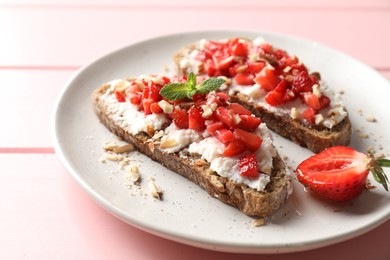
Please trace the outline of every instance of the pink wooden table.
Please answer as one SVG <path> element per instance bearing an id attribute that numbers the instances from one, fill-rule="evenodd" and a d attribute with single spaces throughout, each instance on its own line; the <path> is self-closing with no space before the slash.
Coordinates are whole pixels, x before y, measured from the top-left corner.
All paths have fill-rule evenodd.
<path id="1" fill-rule="evenodd" d="M 0 0 L 0 107 L 2 122 L 0 141 L 0 259 L 173 259 L 237 259 L 315 259 L 327 256 L 332 259 L 390 259 L 390 220 L 370 232 L 354 239 L 327 247 L 304 252 L 275 255 L 241 255 L 209 251 L 184 245 L 151 235 L 126 224 L 112 216 L 94 202 L 72 179 L 59 161 L 53 150 L 49 131 L 50 116 L 55 99 L 66 80 L 82 65 L 114 49 L 142 40 L 165 34 L 195 30 L 224 29 L 255 30 L 289 34 L 317 41 L 345 52 L 368 64 L 390 79 L 390 0 L 332 0 L 317 2 L 306 0 L 289 1 L 221 0 L 212 1 L 204 0 L 183 2 L 177 0 L 153 1 L 100 0 L 68 1 L 30 0 Z"/>

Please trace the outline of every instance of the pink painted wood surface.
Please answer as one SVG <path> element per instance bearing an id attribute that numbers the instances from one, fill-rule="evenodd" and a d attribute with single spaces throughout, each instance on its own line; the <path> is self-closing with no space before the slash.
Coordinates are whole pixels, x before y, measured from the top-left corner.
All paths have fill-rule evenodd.
<path id="1" fill-rule="evenodd" d="M 26 6 L 5 8 L 0 8 L 0 23 L 3 27 L 0 54 L 0 66 L 79 66 L 97 57 L 114 49 L 142 40 L 160 35 L 194 30 L 239 29 L 265 31 L 294 35 L 320 42 L 343 51 L 376 68 L 389 68 L 388 61 L 385 57 L 390 57 L 390 37 L 377 28 L 390 24 L 390 8 L 335 9 L 317 8 L 312 9 L 296 8 L 271 9 L 246 6 L 238 8 L 217 7 L 191 8 L 182 7 L 161 9 L 157 7 L 139 6 L 128 6 L 128 8 L 108 8 L 96 6 L 93 8 L 79 8 L 75 5 L 70 8 L 63 8 L 52 6 L 47 8 Z"/>
<path id="2" fill-rule="evenodd" d="M 215 252 L 192 247 L 167 240 L 139 230 L 117 219 L 96 204 L 75 182 L 68 174 L 54 154 L 0 154 L 0 170 L 1 174 L 0 189 L 2 196 L 0 196 L 0 231 L 0 250 L 2 259 L 189 259 L 267 259 L 282 260 L 320 259 L 324 255 L 330 259 L 367 259 L 386 260 L 390 255 L 387 238 L 390 231 L 390 221 L 371 231 L 357 238 L 325 248 L 304 252 L 276 255 L 243 255 Z"/>
<path id="3" fill-rule="evenodd" d="M 359 237 L 336 245 L 300 253 L 277 255 L 238 255 L 209 251 L 180 244 L 148 234 L 130 226 L 117 219 L 98 206 L 73 180 L 60 163 L 53 151 L 49 134 L 49 122 L 54 100 L 65 82 L 80 66 L 114 49 L 142 40 L 170 33 L 210 29 L 236 29 L 266 31 L 289 34 L 317 41 L 345 52 L 375 68 L 390 80 L 390 39 L 386 30 L 390 24 L 390 0 L 340 0 L 318 1 L 299 0 L 295 1 L 242 0 L 188 1 L 168 0 L 164 1 L 90 0 L 77 1 L 21 0 L 0 0 L 0 109 L 3 123 L 0 138 L 0 259 L 173 259 L 197 259 L 201 258 L 224 259 L 324 259 L 369 259 L 386 260 L 390 259 L 388 244 L 390 229 L 390 221 Z"/>

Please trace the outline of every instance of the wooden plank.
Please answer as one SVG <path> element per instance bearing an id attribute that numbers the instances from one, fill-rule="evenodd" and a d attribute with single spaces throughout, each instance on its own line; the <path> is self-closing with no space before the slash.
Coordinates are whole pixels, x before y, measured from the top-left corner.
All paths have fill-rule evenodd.
<path id="1" fill-rule="evenodd" d="M 164 9 L 139 7 L 141 8 L 107 9 L 102 8 L 92 9 L 0 8 L 0 24 L 2 32 L 2 40 L 0 44 L 0 66 L 80 66 L 103 54 L 128 44 L 165 34 L 196 30 L 235 29 L 266 31 L 293 35 L 310 39 L 341 50 L 377 68 L 390 68 L 389 60 L 382 57 L 390 57 L 390 37 L 377 28 L 389 24 L 390 18 L 390 10 L 382 7 L 369 12 L 364 9 L 340 10 L 319 9 L 301 10 L 249 8 L 244 10 L 237 8 L 224 9 L 212 8 Z"/>
<path id="2" fill-rule="evenodd" d="M 0 70 L 0 84 L 3 94 L 0 95 L 0 109 L 3 123 L 0 138 L 0 149 L 9 147 L 13 148 L 18 147 L 51 147 L 50 132 L 50 123 L 54 102 L 64 84 L 72 75 L 74 71 L 57 71 L 35 70 Z M 3 149 L 3 152 L 12 151 Z M 20 150 L 15 151 L 20 152 Z"/>

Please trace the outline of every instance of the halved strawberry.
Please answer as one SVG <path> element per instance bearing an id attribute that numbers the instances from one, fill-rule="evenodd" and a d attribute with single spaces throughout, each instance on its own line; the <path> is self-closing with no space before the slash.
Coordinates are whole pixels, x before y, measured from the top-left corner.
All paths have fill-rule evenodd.
<path id="1" fill-rule="evenodd" d="M 368 156 L 349 147 L 341 146 L 335 146 L 324 150 L 324 151 L 309 158 L 299 164 L 295 172 L 299 181 L 309 189 L 321 197 L 336 201 L 346 201 L 354 198 L 360 194 L 365 187 L 367 176 L 370 170 L 373 171 L 375 179 L 380 181 L 387 191 L 387 184 L 388 180 L 381 167 L 382 166 L 389 166 L 389 160 L 383 159 L 375 161 L 372 154 Z"/>

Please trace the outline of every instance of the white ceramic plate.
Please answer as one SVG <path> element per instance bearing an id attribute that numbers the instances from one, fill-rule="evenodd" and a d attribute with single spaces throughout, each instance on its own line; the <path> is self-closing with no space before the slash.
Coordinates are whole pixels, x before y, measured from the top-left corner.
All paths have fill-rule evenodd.
<path id="1" fill-rule="evenodd" d="M 255 253 L 277 253 L 307 250 L 332 244 L 363 234 L 389 219 L 390 213 L 390 193 L 386 193 L 381 187 L 367 191 L 356 200 L 345 204 L 335 204 L 316 199 L 306 192 L 300 184 L 294 183 L 295 191 L 286 205 L 267 221 L 267 225 L 256 228 L 252 226 L 253 219 L 211 197 L 199 187 L 136 152 L 131 155 L 132 163 L 139 166 L 143 180 L 141 184 L 141 192 L 132 187 L 127 187 L 124 172 L 119 170 L 118 164 L 113 162 L 101 163 L 100 158 L 104 153 L 102 147 L 105 141 L 117 140 L 98 120 L 92 110 L 90 97 L 93 90 L 102 84 L 113 79 L 152 73 L 163 73 L 165 68 L 172 66 L 172 56 L 183 46 L 203 38 L 214 39 L 224 39 L 238 36 L 252 38 L 261 36 L 271 43 L 301 58 L 311 70 L 320 71 L 322 76 L 336 91 L 345 90 L 344 100 L 349 110 L 353 126 L 352 146 L 364 152 L 369 145 L 374 146 L 381 153 L 389 154 L 390 126 L 388 112 L 388 98 L 390 94 L 390 85 L 388 81 L 371 68 L 344 54 L 317 43 L 289 36 L 258 32 L 228 31 L 177 34 L 153 39 L 128 46 L 104 56 L 82 68 L 65 86 L 56 104 L 52 127 L 53 138 L 56 152 L 70 173 L 77 181 L 99 204 L 119 218 L 132 225 L 151 233 L 186 244 L 219 251 Z M 280 154 L 288 157 L 287 164 L 294 168 L 298 163 L 313 154 L 285 139 L 275 136 L 275 142 Z M 163 200 L 159 201 L 141 193 L 147 193 L 147 180 L 152 175 L 163 191 Z M 377 123 L 366 122 L 365 116 L 375 116 Z M 360 138 L 361 133 L 368 134 L 370 138 Z"/>

